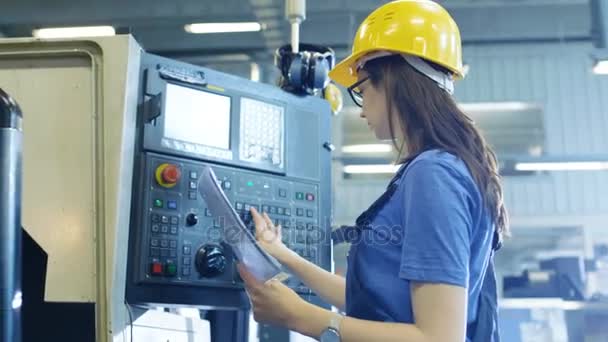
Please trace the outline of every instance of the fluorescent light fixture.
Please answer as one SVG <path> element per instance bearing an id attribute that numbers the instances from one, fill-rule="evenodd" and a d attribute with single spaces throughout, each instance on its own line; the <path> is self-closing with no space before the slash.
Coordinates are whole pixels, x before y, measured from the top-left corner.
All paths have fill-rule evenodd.
<path id="1" fill-rule="evenodd" d="M 361 144 L 359 145 L 351 145 L 343 146 L 342 151 L 344 153 L 388 153 L 392 151 L 392 146 L 387 144 Z"/>
<path id="2" fill-rule="evenodd" d="M 586 162 L 521 162 L 515 164 L 515 170 L 520 171 L 593 171 L 608 170 L 608 162 L 604 161 L 588 161 Z"/>
<path id="3" fill-rule="evenodd" d="M 196 23 L 185 25 L 184 29 L 186 32 L 196 34 L 221 33 L 246 32 L 257 32 L 262 30 L 262 25 L 257 22 L 235 22 L 231 23 Z"/>
<path id="4" fill-rule="evenodd" d="M 608 60 L 600 60 L 596 62 L 596 63 L 593 70 L 594 73 L 600 75 L 608 75 Z"/>
<path id="5" fill-rule="evenodd" d="M 518 102 L 482 102 L 478 103 L 463 103 L 458 105 L 463 111 L 468 112 L 502 112 L 525 111 L 534 110 L 539 108 L 538 105 L 532 103 Z"/>
<path id="6" fill-rule="evenodd" d="M 343 172 L 349 174 L 376 174 L 387 173 L 391 174 L 397 172 L 400 166 L 399 165 L 383 164 L 369 164 L 365 165 L 347 165 L 343 167 Z"/>
<path id="7" fill-rule="evenodd" d="M 32 35 L 37 38 L 67 38 L 88 37 L 111 36 L 115 35 L 115 29 L 111 26 L 88 26 L 84 27 L 72 27 L 50 28 L 46 28 L 36 29 L 32 31 Z"/>

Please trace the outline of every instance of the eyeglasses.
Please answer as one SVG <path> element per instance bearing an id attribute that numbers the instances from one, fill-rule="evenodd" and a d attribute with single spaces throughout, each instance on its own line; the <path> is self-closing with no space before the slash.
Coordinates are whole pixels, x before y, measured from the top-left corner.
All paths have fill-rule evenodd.
<path id="1" fill-rule="evenodd" d="M 353 101 L 357 106 L 362 107 L 363 105 L 363 95 L 358 88 L 358 87 L 366 81 L 369 80 L 369 76 L 364 78 L 358 81 L 349 87 L 347 89 L 350 96 Z"/>

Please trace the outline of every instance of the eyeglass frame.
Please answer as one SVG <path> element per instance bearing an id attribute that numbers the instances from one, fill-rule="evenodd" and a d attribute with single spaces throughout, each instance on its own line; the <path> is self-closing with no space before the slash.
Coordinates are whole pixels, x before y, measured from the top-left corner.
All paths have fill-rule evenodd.
<path id="1" fill-rule="evenodd" d="M 366 81 L 370 79 L 369 76 L 368 76 L 354 83 L 354 84 L 347 88 L 347 90 L 350 96 L 353 101 L 357 106 L 362 108 L 363 104 L 362 99 L 362 94 L 354 89 L 358 87 Z M 357 101 L 357 97 L 361 100 L 359 101 L 358 99 Z"/>

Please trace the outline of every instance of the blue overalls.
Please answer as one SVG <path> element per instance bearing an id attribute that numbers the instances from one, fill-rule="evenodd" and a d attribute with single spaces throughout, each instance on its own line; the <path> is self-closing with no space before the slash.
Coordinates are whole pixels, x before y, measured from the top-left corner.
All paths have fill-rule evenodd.
<path id="1" fill-rule="evenodd" d="M 433 241 L 447 238 L 433 234 L 442 234 L 443 226 L 435 230 L 424 227 L 417 236 L 407 224 L 425 226 L 425 221 L 418 220 L 420 209 L 415 213 L 407 213 L 405 202 L 417 200 L 424 201 L 424 196 L 430 191 L 438 191 L 437 201 L 428 210 L 441 210 L 441 200 L 446 197 L 447 205 L 454 203 L 449 190 L 462 184 L 463 193 L 473 191 L 474 184 L 465 165 L 452 155 L 438 150 L 429 150 L 410 158 L 406 161 L 389 184 L 386 191 L 364 212 L 357 218 L 355 227 L 343 227 L 335 231 L 333 237 L 335 241 L 348 241 L 352 243 L 348 258 L 346 298 L 346 314 L 352 317 L 376 321 L 414 323 L 411 302 L 409 285 L 410 281 L 427 282 L 437 282 L 469 287 L 469 279 L 476 278 L 469 291 L 469 314 L 467 320 L 467 342 L 498 342 L 497 307 L 497 294 L 492 254 L 500 247 L 500 240 L 488 220 L 481 220 L 475 233 L 465 232 L 462 239 L 472 236 L 466 247 L 471 250 L 478 247 L 487 251 L 470 255 L 475 264 L 465 265 L 466 273 L 461 272 L 450 278 L 450 270 L 452 266 L 449 262 L 440 265 L 446 268 L 433 272 L 434 268 L 418 269 L 416 263 L 412 263 L 412 254 L 423 254 L 422 261 L 429 260 L 430 268 L 433 264 Z M 452 249 L 457 250 L 465 248 L 441 245 L 446 247 L 435 253 L 447 253 L 446 260 L 451 260 Z M 424 255 L 426 250 L 407 252 L 428 241 L 428 248 L 432 251 Z M 408 198 L 406 186 L 421 190 L 413 194 L 415 198 Z M 446 188 L 423 190 L 429 187 L 433 188 L 436 183 L 446 183 Z M 469 263 L 468 254 L 456 259 Z M 431 219 L 436 216 L 440 222 L 443 213 L 433 213 Z M 404 218 L 396 219 L 398 212 L 405 211 Z M 462 231 L 461 226 L 455 226 L 454 231 Z M 411 165 L 414 174 L 407 176 Z M 458 221 L 454 218 L 449 218 L 449 222 Z M 428 177 L 429 184 L 423 184 Z M 453 241 L 460 241 L 457 235 Z M 471 208 L 479 208 L 471 203 Z M 414 208 L 418 209 L 421 204 L 417 204 Z M 429 219 L 428 213 L 424 218 Z"/>

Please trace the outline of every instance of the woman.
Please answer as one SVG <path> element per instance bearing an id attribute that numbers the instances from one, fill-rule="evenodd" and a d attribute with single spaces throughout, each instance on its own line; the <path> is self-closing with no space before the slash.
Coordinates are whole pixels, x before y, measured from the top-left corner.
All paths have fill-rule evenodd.
<path id="1" fill-rule="evenodd" d="M 479 341 L 490 342 L 498 340 L 496 317 L 496 290 L 493 269 L 493 252 L 500 244 L 500 236 L 508 230 L 495 156 L 471 121 L 456 105 L 452 97 L 453 78 L 462 78 L 461 44 L 457 26 L 447 12 L 434 2 L 426 0 L 403 0 L 388 3 L 373 12 L 360 26 L 353 45 L 353 54 L 338 65 L 330 74 L 335 82 L 346 87 L 379 140 L 391 139 L 397 148 L 402 165 L 383 195 L 357 219 L 357 236 L 350 249 L 346 279 L 327 272 L 299 257 L 281 243 L 280 227 L 274 227 L 269 219 L 252 210 L 259 242 L 271 254 L 289 268 L 323 299 L 346 312 L 346 316 L 317 307 L 302 300 L 292 291 L 276 280 L 261 285 L 244 268 L 239 268 L 251 299 L 256 320 L 281 326 L 324 341 Z"/>

